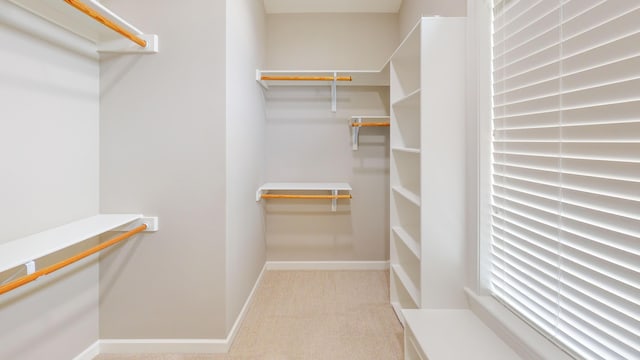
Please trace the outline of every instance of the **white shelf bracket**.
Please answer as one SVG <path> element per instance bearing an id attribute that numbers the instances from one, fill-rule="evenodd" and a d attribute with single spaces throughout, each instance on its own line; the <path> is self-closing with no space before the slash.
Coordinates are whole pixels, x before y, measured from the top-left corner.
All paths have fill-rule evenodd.
<path id="1" fill-rule="evenodd" d="M 29 275 L 33 274 L 36 270 L 36 266 L 34 261 L 32 260 L 24 264 L 26 269 L 26 274 Z"/>
<path id="2" fill-rule="evenodd" d="M 333 72 L 333 80 L 331 86 L 332 106 L 332 112 L 336 113 L 337 109 L 337 72 Z"/>
<path id="3" fill-rule="evenodd" d="M 264 81 L 262 79 L 262 72 L 258 69 L 256 69 L 256 81 L 266 90 L 270 89 L 269 88 L 268 84 Z"/>
<path id="4" fill-rule="evenodd" d="M 332 201 L 332 212 L 335 212 L 337 209 L 337 202 L 338 190 L 331 190 L 333 198 Z"/>
<path id="5" fill-rule="evenodd" d="M 359 136 L 360 126 L 353 126 L 353 123 L 361 124 L 362 123 L 362 119 L 363 118 L 359 117 L 355 119 L 355 121 L 352 120 L 352 146 L 352 150 L 358 150 L 359 142 Z"/>

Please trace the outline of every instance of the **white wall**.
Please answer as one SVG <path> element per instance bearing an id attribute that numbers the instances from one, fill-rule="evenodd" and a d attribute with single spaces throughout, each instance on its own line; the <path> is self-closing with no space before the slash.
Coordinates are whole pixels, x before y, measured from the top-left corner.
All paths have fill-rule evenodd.
<path id="1" fill-rule="evenodd" d="M 266 181 L 273 182 L 349 182 L 353 189 L 353 200 L 339 200 L 338 212 L 331 212 L 330 201 L 274 200 L 263 201 L 265 210 L 267 254 L 268 260 L 287 261 L 378 261 L 387 260 L 389 255 L 388 200 L 389 145 L 388 128 L 362 128 L 359 151 L 352 151 L 349 120 L 352 115 L 388 115 L 389 100 L 388 87 L 339 86 L 338 91 L 337 113 L 331 113 L 330 87 L 326 85 L 308 87 L 272 86 L 265 93 L 267 101 L 266 152 Z M 397 16 L 393 14 L 286 14 L 282 15 L 268 15 L 268 28 L 267 69 L 343 69 L 380 70 L 397 46 Z"/>
<path id="2" fill-rule="evenodd" d="M 377 70 L 382 68 L 398 44 L 398 18 L 396 14 L 321 14 L 276 14 L 268 15 L 267 30 L 268 34 L 267 69 L 281 69 L 314 70 L 323 69 L 344 69 Z"/>
<path id="3" fill-rule="evenodd" d="M 378 87 L 338 87 L 337 113 L 331 113 L 330 87 L 281 87 L 273 86 L 266 92 L 267 102 L 267 129 L 266 176 L 268 182 L 346 182 L 351 183 L 353 200 L 339 200 L 337 212 L 332 212 L 330 200 L 264 200 L 266 214 L 266 236 L 268 260 L 287 261 L 336 261 L 340 260 L 379 261 L 388 259 L 389 241 L 388 214 L 389 208 L 389 139 L 388 128 L 365 128 L 361 129 L 359 150 L 353 152 L 349 120 L 352 115 L 388 115 L 388 88 Z"/>
<path id="4" fill-rule="evenodd" d="M 98 61 L 87 42 L 16 7 L 7 1 L 1 0 L 0 5 L 0 102 L 0 184 L 0 244 L 98 213 Z M 88 259 L 0 297 L 0 359 L 71 359 L 98 339 L 98 294 L 97 287 L 98 269 L 95 259 Z M 37 262 L 39 268 L 56 260 L 59 256 L 52 256 Z M 12 270 L 0 274 L 0 283 L 16 272 Z"/>
<path id="5" fill-rule="evenodd" d="M 262 1 L 248 0 L 227 0 L 227 45 L 226 49 L 227 83 L 226 105 L 227 155 L 226 171 L 227 183 L 227 219 L 226 272 L 227 330 L 231 329 L 257 278 L 265 262 L 264 221 L 260 206 L 255 201 L 255 192 L 264 179 L 265 157 L 265 112 L 263 95 L 261 88 L 255 80 L 255 70 L 264 66 L 266 36 L 266 20 Z"/>
<path id="6" fill-rule="evenodd" d="M 101 59 L 101 138 L 100 179 L 101 212 L 137 212 L 160 217 L 160 231 L 126 244 L 102 257 L 100 267 L 100 338 L 179 338 L 220 339 L 226 337 L 225 315 L 226 157 L 225 101 L 225 2 L 219 1 L 191 0 L 187 1 L 151 0 L 138 1 L 112 0 L 103 3 L 143 30 L 159 34 L 160 52 L 154 55 L 122 55 Z"/>
<path id="7" fill-rule="evenodd" d="M 399 13 L 400 38 L 403 39 L 416 24 L 420 17 L 432 16 L 455 17 L 461 17 L 466 16 L 466 10 L 467 0 L 403 0 Z"/>

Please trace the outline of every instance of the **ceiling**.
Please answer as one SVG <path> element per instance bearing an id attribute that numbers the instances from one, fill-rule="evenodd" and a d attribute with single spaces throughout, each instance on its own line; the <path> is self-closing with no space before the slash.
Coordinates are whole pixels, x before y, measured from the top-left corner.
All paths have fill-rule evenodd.
<path id="1" fill-rule="evenodd" d="M 265 10 L 267 14 L 290 13 L 397 13 L 403 0 L 264 0 Z"/>

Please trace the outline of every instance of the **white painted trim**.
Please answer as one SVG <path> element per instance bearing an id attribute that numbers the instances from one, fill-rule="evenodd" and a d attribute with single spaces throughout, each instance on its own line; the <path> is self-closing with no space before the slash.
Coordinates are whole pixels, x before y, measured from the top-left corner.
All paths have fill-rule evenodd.
<path id="1" fill-rule="evenodd" d="M 479 295 L 465 287 L 465 291 L 470 308 L 476 316 L 480 319 L 517 353 L 524 359 L 531 360 L 542 360 L 546 359 L 563 360 L 573 360 L 573 358 L 521 319 L 492 297 L 484 295 Z"/>
<path id="2" fill-rule="evenodd" d="M 255 283 L 236 320 L 234 324 L 226 338 L 227 348 L 224 352 L 228 352 L 228 351 L 233 343 L 243 321 L 246 315 L 255 295 L 257 289 L 263 278 L 264 273 L 267 269 L 267 265 L 265 264 L 262 269 Z"/>
<path id="3" fill-rule="evenodd" d="M 134 354 L 147 353 L 200 353 L 204 354 L 221 353 L 227 353 L 234 341 L 236 336 L 252 302 L 259 285 L 267 268 L 266 263 L 262 269 L 230 332 L 225 339 L 105 339 L 99 341 L 98 351 L 90 357 L 77 358 L 73 360 L 90 360 L 100 353 L 130 353 Z"/>
<path id="4" fill-rule="evenodd" d="M 267 261 L 265 265 L 265 270 L 389 270 L 389 261 Z"/>
<path id="5" fill-rule="evenodd" d="M 133 354 L 148 353 L 223 353 L 227 352 L 229 345 L 226 339 L 105 339 L 100 341 L 100 353 L 129 353 Z"/>
<path id="6" fill-rule="evenodd" d="M 86 349 L 74 358 L 73 360 L 91 360 L 95 357 L 100 354 L 100 340 L 98 340 L 92 344 Z"/>

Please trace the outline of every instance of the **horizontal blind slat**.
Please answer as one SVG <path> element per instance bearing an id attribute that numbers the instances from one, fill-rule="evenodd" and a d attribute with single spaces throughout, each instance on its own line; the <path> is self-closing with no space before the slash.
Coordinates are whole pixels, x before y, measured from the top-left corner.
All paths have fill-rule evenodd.
<path id="1" fill-rule="evenodd" d="M 557 142 L 528 142 L 506 141 L 494 140 L 494 148 L 493 152 L 494 156 L 499 155 L 525 155 L 547 157 L 560 155 L 564 158 L 582 159 L 587 160 L 611 161 L 635 163 L 640 162 L 640 142 L 618 142 L 612 141 L 608 142 L 594 139 L 598 141 L 564 142 L 561 147 Z"/>

